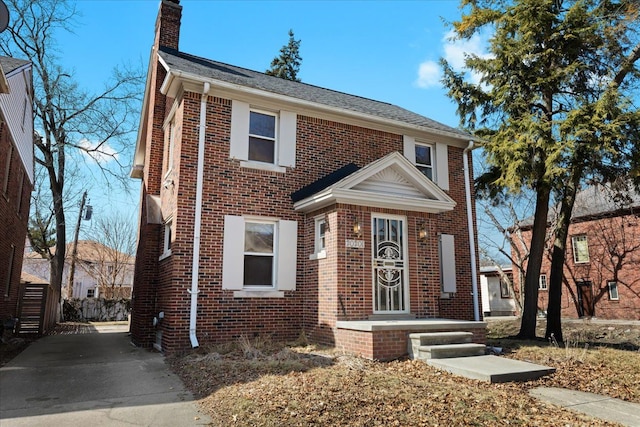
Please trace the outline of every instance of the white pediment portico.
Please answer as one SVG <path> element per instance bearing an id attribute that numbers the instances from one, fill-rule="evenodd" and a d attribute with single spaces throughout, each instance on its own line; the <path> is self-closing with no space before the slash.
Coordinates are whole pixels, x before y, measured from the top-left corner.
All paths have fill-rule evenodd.
<path id="1" fill-rule="evenodd" d="M 308 197 L 294 203 L 295 211 L 310 212 L 335 203 L 433 213 L 439 213 L 453 210 L 457 203 L 433 182 L 425 176 L 408 160 L 398 152 L 394 152 L 377 160 L 354 172 L 348 176 Z"/>

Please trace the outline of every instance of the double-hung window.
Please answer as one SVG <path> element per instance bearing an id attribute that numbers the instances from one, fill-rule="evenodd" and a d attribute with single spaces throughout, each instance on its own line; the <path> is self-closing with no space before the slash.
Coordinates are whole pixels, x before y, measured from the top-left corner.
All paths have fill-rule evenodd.
<path id="1" fill-rule="evenodd" d="M 276 156 L 276 140 L 277 118 L 275 114 L 257 111 L 250 111 L 249 126 L 249 135 L 248 160 L 274 164 Z"/>
<path id="2" fill-rule="evenodd" d="M 574 262 L 577 263 L 585 263 L 589 262 L 590 257 L 589 256 L 588 241 L 586 235 L 572 236 L 572 243 Z"/>
<path id="3" fill-rule="evenodd" d="M 240 161 L 240 167 L 266 170 L 278 172 L 286 172 L 287 167 L 295 168 L 296 146 L 296 127 L 297 117 L 296 113 L 290 111 L 261 109 L 260 106 L 253 106 L 245 102 L 234 100 L 232 102 L 229 157 Z"/>
<path id="4" fill-rule="evenodd" d="M 295 290 L 297 267 L 296 259 L 297 253 L 297 221 L 281 220 L 273 218 L 226 215 L 224 219 L 222 288 L 235 291 L 234 297 L 284 297 L 284 291 Z"/>
<path id="5" fill-rule="evenodd" d="M 416 167 L 427 177 L 432 180 L 434 180 L 434 168 L 433 155 L 434 147 L 429 144 L 415 143 L 415 151 Z"/>
<path id="6" fill-rule="evenodd" d="M 539 290 L 547 290 L 548 287 L 547 282 L 547 278 L 546 274 L 540 274 L 539 279 Z"/>
<path id="7" fill-rule="evenodd" d="M 442 142 L 437 142 L 430 139 L 417 139 L 413 136 L 403 135 L 403 155 L 412 163 L 427 177 L 439 186 L 442 190 L 449 191 L 449 184 L 448 145 Z"/>
<path id="8" fill-rule="evenodd" d="M 265 286 L 269 287 L 273 287 L 274 283 L 274 242 L 277 240 L 275 235 L 276 231 L 274 223 L 260 222 L 253 222 L 245 221 L 244 242 L 244 279 L 243 283 L 244 287 L 249 287 L 256 286 L 261 287 Z"/>

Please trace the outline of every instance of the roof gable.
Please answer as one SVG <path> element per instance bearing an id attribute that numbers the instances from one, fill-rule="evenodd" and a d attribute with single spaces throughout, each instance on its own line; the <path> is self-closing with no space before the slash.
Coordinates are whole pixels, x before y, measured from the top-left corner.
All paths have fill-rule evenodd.
<path id="1" fill-rule="evenodd" d="M 299 211 L 310 212 L 335 203 L 341 203 L 372 207 L 389 208 L 432 213 L 438 213 L 453 210 L 456 204 L 449 196 L 434 183 L 426 177 L 400 153 L 394 152 L 352 173 L 339 181 L 324 188 L 309 196 L 294 203 L 294 208 Z"/>

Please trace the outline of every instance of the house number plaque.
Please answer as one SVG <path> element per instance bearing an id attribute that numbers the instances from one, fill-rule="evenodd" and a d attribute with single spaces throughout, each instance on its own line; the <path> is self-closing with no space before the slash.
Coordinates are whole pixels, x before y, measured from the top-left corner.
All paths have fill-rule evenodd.
<path id="1" fill-rule="evenodd" d="M 345 246 L 348 248 L 358 248 L 362 249 L 365 247 L 365 243 L 364 240 L 356 240 L 349 239 L 345 240 Z"/>

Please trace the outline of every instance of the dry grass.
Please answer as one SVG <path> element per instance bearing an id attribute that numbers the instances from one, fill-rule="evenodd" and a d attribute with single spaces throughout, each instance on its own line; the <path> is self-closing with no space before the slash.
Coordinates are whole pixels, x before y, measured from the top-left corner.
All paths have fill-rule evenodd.
<path id="1" fill-rule="evenodd" d="M 171 359 L 172 366 L 200 399 L 201 404 L 211 417 L 213 426 L 366 426 L 539 425 L 598 426 L 613 425 L 546 404 L 530 397 L 527 390 L 543 385 L 595 392 L 640 403 L 640 368 L 638 352 L 578 346 L 558 348 L 544 342 L 529 343 L 506 340 L 492 332 L 494 343 L 501 342 L 507 351 L 505 356 L 553 366 L 558 370 L 553 376 L 526 383 L 489 384 L 454 376 L 434 369 L 421 362 L 404 360 L 386 363 L 374 362 L 299 343 L 287 346 L 262 338 L 253 341 L 245 338 L 234 344 L 202 350 L 198 353 Z"/>

